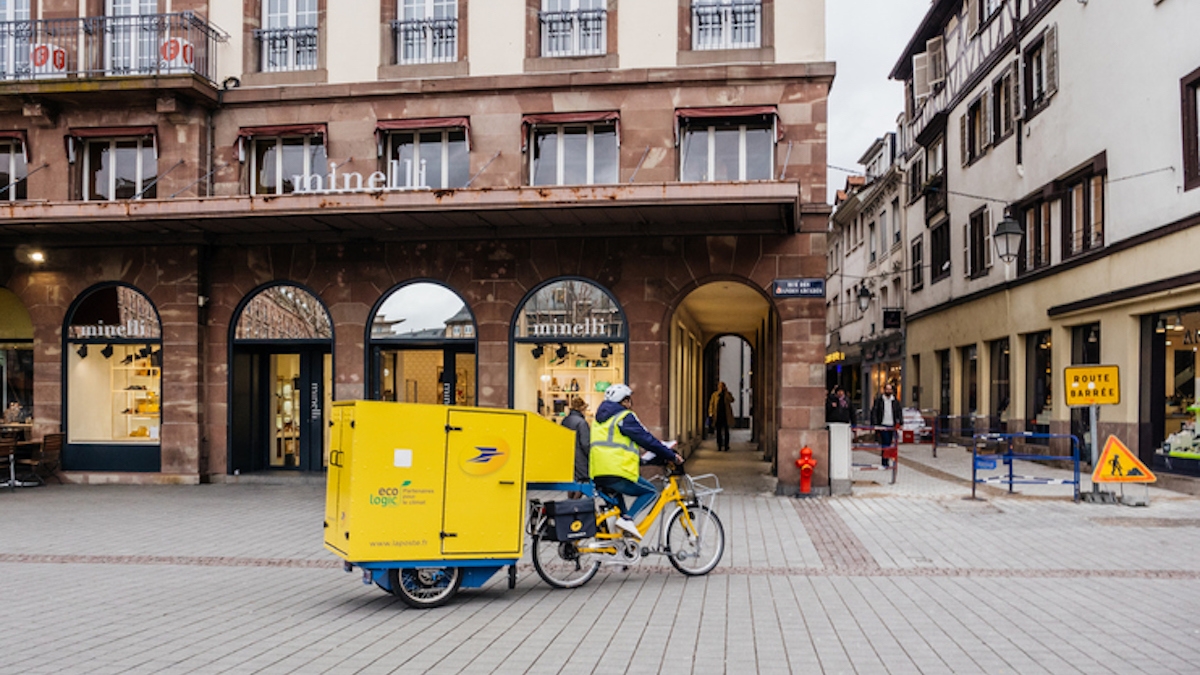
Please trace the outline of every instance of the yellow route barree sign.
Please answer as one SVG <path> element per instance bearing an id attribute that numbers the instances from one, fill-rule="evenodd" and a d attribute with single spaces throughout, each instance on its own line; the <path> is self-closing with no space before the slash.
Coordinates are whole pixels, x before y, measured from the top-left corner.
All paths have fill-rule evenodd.
<path id="1" fill-rule="evenodd" d="M 1119 369 L 1117 365 L 1091 365 L 1089 366 L 1069 366 L 1064 368 L 1064 389 L 1067 406 L 1114 405 L 1120 403 Z"/>

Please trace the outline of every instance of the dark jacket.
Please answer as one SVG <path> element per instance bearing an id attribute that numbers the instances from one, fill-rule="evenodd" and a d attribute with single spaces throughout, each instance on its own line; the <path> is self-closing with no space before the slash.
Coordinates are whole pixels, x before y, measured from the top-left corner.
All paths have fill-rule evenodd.
<path id="1" fill-rule="evenodd" d="M 590 427 L 584 415 L 579 410 L 570 410 L 566 417 L 561 422 L 562 426 L 574 431 L 576 435 L 574 473 L 575 482 L 590 482 L 589 473 Z"/>
<path id="2" fill-rule="evenodd" d="M 663 461 L 673 462 L 676 454 L 652 435 L 641 425 L 636 416 L 633 412 L 622 419 L 619 425 L 621 431 L 643 449 L 653 452 Z M 618 403 L 604 400 L 598 408 L 596 414 L 596 421 L 602 423 L 626 409 Z"/>
<path id="3" fill-rule="evenodd" d="M 854 423 L 854 411 L 848 398 L 844 399 L 840 399 L 835 395 L 831 395 L 827 398 L 826 413 L 826 422 Z"/>
<path id="4" fill-rule="evenodd" d="M 884 410 L 883 395 L 877 395 L 871 410 L 871 421 L 872 425 L 878 426 L 883 424 Z M 891 404 L 892 408 L 893 425 L 897 427 L 901 426 L 903 422 L 903 416 L 902 407 L 898 398 L 893 397 Z"/>

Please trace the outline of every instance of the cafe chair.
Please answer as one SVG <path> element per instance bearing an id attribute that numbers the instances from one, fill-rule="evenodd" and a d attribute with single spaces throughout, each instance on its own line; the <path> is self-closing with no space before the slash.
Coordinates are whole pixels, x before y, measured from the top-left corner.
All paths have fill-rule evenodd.
<path id="1" fill-rule="evenodd" d="M 10 490 L 15 490 L 14 469 L 14 458 L 16 442 L 15 438 L 0 438 L 0 485 L 7 485 Z"/>
<path id="2" fill-rule="evenodd" d="M 24 470 L 19 472 L 21 476 L 31 478 L 39 484 L 45 485 L 47 479 L 53 478 L 62 485 L 62 480 L 57 474 L 61 467 L 61 453 L 64 435 L 60 433 L 47 434 L 43 437 L 40 449 L 34 451 L 31 458 L 17 460 L 18 466 Z"/>

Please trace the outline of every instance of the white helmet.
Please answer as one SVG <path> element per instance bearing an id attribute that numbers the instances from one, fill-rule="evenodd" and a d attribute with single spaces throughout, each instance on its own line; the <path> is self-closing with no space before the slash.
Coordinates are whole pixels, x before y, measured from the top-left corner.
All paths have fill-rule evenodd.
<path id="1" fill-rule="evenodd" d="M 626 385 L 622 383 L 611 384 L 605 391 L 604 396 L 607 401 L 619 403 L 632 396 L 632 390 Z"/>

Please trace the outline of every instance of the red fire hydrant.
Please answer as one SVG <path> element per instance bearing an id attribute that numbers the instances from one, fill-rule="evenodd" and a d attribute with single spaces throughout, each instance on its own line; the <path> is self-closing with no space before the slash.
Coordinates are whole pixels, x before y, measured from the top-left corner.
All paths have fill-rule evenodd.
<path id="1" fill-rule="evenodd" d="M 800 457 L 795 463 L 800 472 L 800 494 L 809 494 L 811 490 L 811 478 L 818 461 L 812 458 L 812 451 L 810 447 L 804 446 L 800 452 Z"/>

